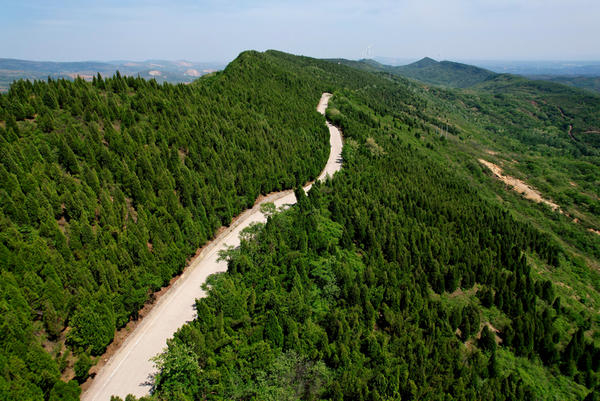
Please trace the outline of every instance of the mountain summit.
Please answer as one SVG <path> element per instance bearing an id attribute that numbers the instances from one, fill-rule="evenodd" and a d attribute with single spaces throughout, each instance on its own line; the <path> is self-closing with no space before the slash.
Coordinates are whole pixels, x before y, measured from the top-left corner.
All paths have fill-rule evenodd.
<path id="1" fill-rule="evenodd" d="M 362 59 L 357 61 L 340 59 L 330 59 L 330 61 L 371 72 L 385 72 L 404 77 L 418 80 L 428 84 L 457 88 L 468 88 L 500 75 L 491 71 L 478 67 L 466 64 L 448 61 L 438 61 L 429 57 L 425 57 L 413 63 L 401 66 L 393 66 L 382 64 L 374 60 L 368 59 Z"/>
<path id="2" fill-rule="evenodd" d="M 474 66 L 450 61 L 439 61 L 426 57 L 416 62 L 403 66 L 395 67 L 394 72 L 405 77 L 419 80 L 428 83 L 436 85 L 460 88 L 464 88 L 469 87 L 490 79 L 498 74 L 488 70 Z"/>
<path id="3" fill-rule="evenodd" d="M 425 57 L 417 61 L 406 66 L 405 67 L 421 68 L 425 68 L 437 65 L 439 62 L 429 57 Z"/>

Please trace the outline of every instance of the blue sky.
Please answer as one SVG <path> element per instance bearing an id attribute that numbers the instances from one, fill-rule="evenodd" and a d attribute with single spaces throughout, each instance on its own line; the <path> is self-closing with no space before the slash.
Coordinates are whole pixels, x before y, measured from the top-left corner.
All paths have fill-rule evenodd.
<path id="1" fill-rule="evenodd" d="M 275 49 L 317 57 L 361 58 L 368 47 L 372 56 L 416 59 L 424 56 L 454 60 L 600 60 L 600 0 L 346 0 L 263 0 L 253 1 L 231 0 L 118 0 L 0 0 L 0 57 L 61 61 L 80 60 L 104 60 L 185 59 L 195 61 L 229 61 L 245 49 Z"/>

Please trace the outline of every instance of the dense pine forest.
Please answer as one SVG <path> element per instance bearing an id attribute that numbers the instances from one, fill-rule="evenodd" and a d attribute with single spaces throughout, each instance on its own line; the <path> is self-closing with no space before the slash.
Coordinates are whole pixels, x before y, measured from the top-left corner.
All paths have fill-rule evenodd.
<path id="1" fill-rule="evenodd" d="M 586 240 L 567 242 L 538 222 L 540 213 L 557 213 L 538 205 L 522 209 L 488 195 L 499 189 L 514 197 L 515 205 L 529 203 L 496 184 L 492 176 L 469 157 L 478 133 L 493 141 L 496 133 L 460 125 L 461 115 L 455 111 L 454 121 L 444 121 L 440 110 L 453 104 L 401 80 L 382 75 L 372 78 L 371 84 L 338 86 L 327 115 L 345 134 L 344 168 L 332 181 L 314 187 L 307 196 L 297 190 L 298 206 L 270 217 L 266 225 L 246 232 L 241 248 L 228 252 L 229 272 L 211 277 L 208 297 L 197 301 L 198 319 L 178 331 L 167 352 L 156 359 L 161 372 L 155 379 L 155 399 L 327 399 L 378 400 L 397 399 L 478 400 L 597 399 L 600 352 L 598 341 L 598 290 L 597 255 L 599 240 L 579 226 Z M 571 303 L 545 272 L 562 270 L 588 277 L 591 306 L 583 298 Z M 507 128 L 518 121 L 497 116 L 498 105 L 479 111 L 482 126 L 495 117 L 496 126 Z M 347 72 L 315 61 L 296 60 L 298 68 L 327 70 L 333 77 Z M 275 57 L 290 63 L 289 56 L 270 53 L 257 58 L 257 64 Z M 592 261 L 587 267 L 577 256 L 587 248 Z M 583 148 L 593 155 L 584 160 L 598 163 L 592 143 Z M 519 105 L 528 98 L 515 96 L 513 102 Z M 530 118 L 530 125 L 551 120 Z M 466 99 L 475 97 L 471 92 L 461 94 Z M 504 109 L 510 113 L 512 106 L 505 101 Z M 574 273 L 576 267 L 592 271 Z M 521 147 L 534 146 L 522 140 Z M 599 107 L 596 101 L 585 108 Z M 441 136 L 442 127 L 451 133 Z M 519 140 L 514 133 L 507 140 Z M 460 113 L 472 112 L 466 106 Z"/>
<path id="2" fill-rule="evenodd" d="M 189 85 L 158 85 L 152 81 L 118 76 L 89 83 L 82 81 L 16 82 L 7 94 L 0 96 L 0 268 L 1 274 L 0 399 L 64 399 L 65 385 L 58 379 L 75 355 L 75 376 L 82 381 L 87 376 L 92 356 L 101 354 L 112 339 L 116 329 L 135 316 L 151 294 L 183 270 L 188 256 L 214 235 L 216 229 L 253 204 L 258 195 L 298 185 L 316 177 L 328 157 L 328 133 L 314 106 L 321 93 L 275 68 L 265 74 L 242 57 L 221 73 Z"/>
<path id="3" fill-rule="evenodd" d="M 298 204 L 247 230 L 239 248 L 227 252 L 228 272 L 210 277 L 207 297 L 196 301 L 198 318 L 178 331 L 156 363 L 160 370 L 150 400 L 315 400 L 598 400 L 600 387 L 600 236 L 590 230 L 600 230 L 600 143 L 594 133 L 600 128 L 600 97 L 557 85 L 500 77 L 468 89 L 441 89 L 382 72 L 360 71 L 341 64 L 273 52 L 244 52 L 222 72 L 187 85 L 171 85 L 117 76 L 107 79 L 15 83 L 0 99 L 1 166 L 0 303 L 0 399 L 39 400 L 78 399 L 79 389 L 69 375 L 84 381 L 91 364 L 112 340 L 115 329 L 127 323 L 157 290 L 183 269 L 187 257 L 262 193 L 298 186 L 316 176 L 328 156 L 327 131 L 314 105 L 323 91 L 334 92 L 326 117 L 342 129 L 345 139 L 342 172 L 305 194 L 297 188 Z M 529 201 L 499 182 L 478 158 L 502 165 L 507 173 L 527 180 L 560 206 L 560 211 Z"/>

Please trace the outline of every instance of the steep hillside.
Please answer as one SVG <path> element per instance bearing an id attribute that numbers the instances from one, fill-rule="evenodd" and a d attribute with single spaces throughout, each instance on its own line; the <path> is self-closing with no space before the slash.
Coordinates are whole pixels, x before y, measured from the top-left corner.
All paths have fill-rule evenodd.
<path id="1" fill-rule="evenodd" d="M 345 137 L 343 172 L 323 185 L 315 185 L 307 197 L 297 190 L 298 205 L 245 232 L 241 248 L 228 251 L 229 272 L 210 278 L 209 296 L 197 302 L 198 319 L 180 329 L 166 352 L 156 360 L 160 370 L 151 399 L 458 399 L 479 400 L 547 399 L 578 400 L 598 394 L 600 357 L 600 228 L 600 97 L 560 85 L 499 75 L 462 90 L 420 84 L 389 73 L 365 71 L 333 62 L 272 52 L 244 52 L 222 72 L 187 85 L 164 85 L 132 78 L 16 83 L 0 100 L 0 331 L 0 399 L 77 399 L 79 388 L 58 379 L 85 378 L 94 356 L 102 352 L 118 328 L 134 317 L 154 291 L 182 270 L 187 257 L 261 193 L 298 186 L 316 175 L 327 157 L 327 131 L 314 106 L 323 90 L 335 93 L 326 117 L 341 128 Z M 528 184 L 558 208 L 534 202 L 502 183 L 495 171 Z M 438 65 L 427 59 L 417 67 L 426 70 Z"/>
<path id="2" fill-rule="evenodd" d="M 229 271 L 209 279 L 209 296 L 197 302 L 198 318 L 178 331 L 166 352 L 156 360 L 161 372 L 154 380 L 155 392 L 149 399 L 333 399 L 366 400 L 397 399 L 459 399 L 478 400 L 553 399 L 568 400 L 595 399 L 600 368 L 600 272 L 600 238 L 567 213 L 578 212 L 593 224 L 598 197 L 599 161 L 595 142 L 575 144 L 568 135 L 556 136 L 560 121 L 598 127 L 598 118 L 585 113 L 600 109 L 597 98 L 578 99 L 580 92 L 561 93 L 526 83 L 504 99 L 498 82 L 495 91 L 465 91 L 430 88 L 385 75 L 353 70 L 341 64 L 269 52 L 255 55 L 255 63 L 267 62 L 304 72 L 307 84 L 314 78 L 326 83 L 335 94 L 326 116 L 342 128 L 345 138 L 343 171 L 324 185 L 315 185 L 306 198 L 298 191 L 299 205 L 270 217 L 266 224 L 246 231 L 240 248 L 228 252 Z M 528 200 L 501 183 L 478 159 L 494 160 L 512 174 L 536 181 L 546 173 L 574 183 L 571 195 L 556 200 L 562 212 Z M 566 100 L 573 115 L 546 116 L 556 99 Z M 522 108 L 534 97 L 548 107 L 534 113 Z M 520 123 L 527 123 L 528 137 L 511 131 Z"/>
<path id="3" fill-rule="evenodd" d="M 59 80 L 14 83 L 8 93 L 0 96 L 0 399 L 72 399 L 78 388 L 65 386 L 59 379 L 74 377 L 85 380 L 91 356 L 101 354 L 113 337 L 115 329 L 126 324 L 151 297 L 152 292 L 169 283 L 170 279 L 182 270 L 188 258 L 223 225 L 252 204 L 258 195 L 296 186 L 316 177 L 327 159 L 329 134 L 314 106 L 324 88 L 315 81 L 307 81 L 291 70 L 244 53 L 223 72 L 189 85 L 161 85 L 138 78 L 116 76 L 91 82 Z"/>
<path id="4" fill-rule="evenodd" d="M 571 125 L 571 135 L 562 136 L 562 142 L 577 144 L 583 142 L 584 146 L 579 147 L 581 153 L 598 155 L 599 142 L 597 136 L 588 134 L 597 132 L 600 126 L 600 120 L 598 113 L 600 106 L 600 95 L 553 82 L 537 81 L 510 75 L 500 75 L 474 86 L 472 92 L 484 95 L 492 94 L 493 98 L 492 102 L 497 104 L 498 110 L 510 110 L 515 114 L 521 114 L 523 119 L 521 130 L 531 129 L 541 124 L 558 128 L 568 133 Z M 536 136 L 542 140 L 544 136 L 531 132 L 530 136 Z"/>

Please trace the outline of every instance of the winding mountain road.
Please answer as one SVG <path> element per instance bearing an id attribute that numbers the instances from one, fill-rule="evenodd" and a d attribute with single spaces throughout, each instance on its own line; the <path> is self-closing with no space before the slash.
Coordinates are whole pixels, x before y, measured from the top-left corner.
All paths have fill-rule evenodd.
<path id="1" fill-rule="evenodd" d="M 82 401 L 109 401 L 112 394 L 125 398 L 129 393 L 139 397 L 149 394 L 151 387 L 148 379 L 156 372 L 154 366 L 150 359 L 161 352 L 166 346 L 166 342 L 181 326 L 195 318 L 195 300 L 206 295 L 201 287 L 209 275 L 227 270 L 226 261 L 219 261 L 219 251 L 231 246 L 239 246 L 239 233 L 254 222 L 265 222 L 266 218 L 260 211 L 260 205 L 271 201 L 278 207 L 283 205 L 297 203 L 293 191 L 289 190 L 268 195 L 252 208 L 245 211 L 235 219 L 234 223 L 209 243 L 184 271 L 180 277 L 173 285 L 157 302 L 155 306 L 127 338 L 123 344 L 97 374 L 89 388 L 82 395 Z M 342 137 L 340 131 L 327 121 L 330 135 L 330 153 L 328 161 L 317 180 L 323 180 L 329 175 L 331 176 L 341 168 Z M 324 115 L 331 94 L 324 92 L 317 107 L 318 112 Z M 303 187 L 307 191 L 311 188 L 312 182 Z"/>

